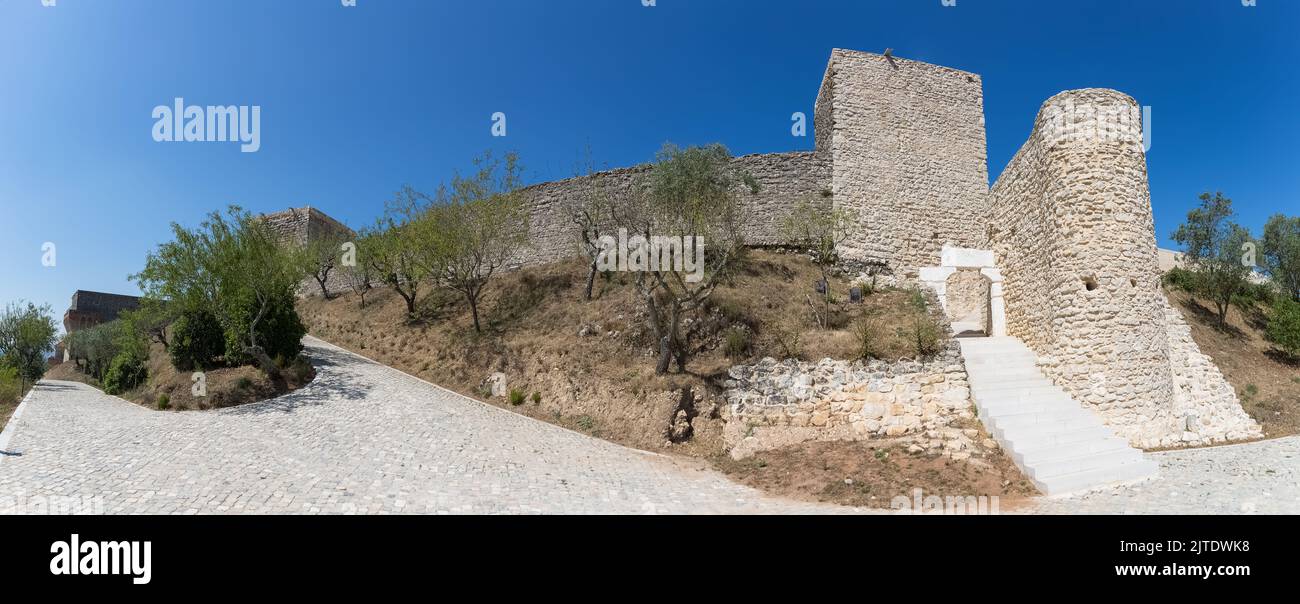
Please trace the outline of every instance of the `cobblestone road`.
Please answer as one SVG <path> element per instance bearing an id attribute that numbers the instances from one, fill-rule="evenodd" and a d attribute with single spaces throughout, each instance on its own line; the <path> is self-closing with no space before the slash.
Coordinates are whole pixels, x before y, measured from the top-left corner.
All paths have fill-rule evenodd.
<path id="1" fill-rule="evenodd" d="M 1149 481 L 1060 499 L 1041 498 L 1023 512 L 1052 514 L 1300 514 L 1300 435 L 1254 443 L 1147 454 L 1160 463 L 1159 477 Z"/>
<path id="2" fill-rule="evenodd" d="M 43 381 L 27 401 L 0 462 L 0 497 L 14 497 L 18 504 L 99 497 L 105 513 L 751 513 L 837 511 L 831 508 L 769 498 L 685 461 L 629 449 L 467 399 L 309 337 L 306 349 L 320 373 L 309 387 L 271 401 L 211 412 L 156 412 L 105 394 L 79 383 Z M 40 507 L 10 508 L 31 513 Z"/>
<path id="3" fill-rule="evenodd" d="M 40 511 L 45 502 L 100 502 L 104 513 L 817 513 L 853 511 L 769 498 L 688 461 L 635 451 L 473 401 L 309 337 L 306 351 L 320 371 L 317 380 L 300 391 L 266 402 L 211 412 L 166 413 L 149 410 L 77 383 L 45 381 L 36 388 L 12 425 L 0 461 L 0 511 Z M 1300 513 L 1300 436 L 1250 444 L 1153 454 L 1161 464 L 1161 477 L 1145 483 L 1059 499 L 1040 499 L 1014 512 L 1058 514 L 1193 513 L 1201 514 Z"/>

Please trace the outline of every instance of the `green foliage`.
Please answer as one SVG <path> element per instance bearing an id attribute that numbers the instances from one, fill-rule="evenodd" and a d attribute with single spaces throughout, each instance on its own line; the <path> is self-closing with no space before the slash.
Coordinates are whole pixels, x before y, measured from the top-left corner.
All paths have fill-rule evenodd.
<path id="1" fill-rule="evenodd" d="M 247 389 L 252 387 L 253 383 L 251 379 L 245 376 L 241 376 L 236 382 L 235 387 L 238 389 Z"/>
<path id="2" fill-rule="evenodd" d="M 115 395 L 131 390 L 144 383 L 147 376 L 147 369 L 144 358 L 129 350 L 121 350 L 112 360 L 103 378 L 104 393 Z"/>
<path id="3" fill-rule="evenodd" d="M 1294 359 L 1300 359 L 1300 303 L 1280 295 L 1275 302 L 1270 315 L 1266 333 L 1266 337 L 1286 354 Z"/>
<path id="4" fill-rule="evenodd" d="M 23 382 L 16 367 L 6 367 L 0 366 L 0 404 L 12 404 L 18 402 L 23 394 Z"/>
<path id="5" fill-rule="evenodd" d="M 595 419 L 588 415 L 582 415 L 577 418 L 576 422 L 579 428 L 590 433 L 595 427 Z"/>
<path id="6" fill-rule="evenodd" d="M 252 359 L 269 375 L 279 374 L 266 351 L 291 348 L 285 344 L 268 341 L 268 337 L 282 337 L 292 333 L 294 324 L 301 325 L 292 306 L 293 296 L 300 282 L 306 277 L 301 250 L 280 243 L 262 219 L 232 205 L 224 215 L 213 211 L 196 230 L 172 224 L 174 240 L 163 244 L 146 258 L 146 267 L 133 277 L 149 299 L 168 300 L 177 312 L 194 311 L 205 312 L 216 318 L 224 333 L 228 362 Z M 264 322 L 279 323 L 267 328 Z"/>
<path id="7" fill-rule="evenodd" d="M 1295 301 L 1300 302 L 1300 216 L 1290 217 L 1279 214 L 1271 217 L 1264 226 L 1260 247 L 1260 253 L 1264 270 L 1278 286 Z"/>
<path id="8" fill-rule="evenodd" d="M 1220 193 L 1200 195 L 1201 206 L 1188 213 L 1187 221 L 1178 227 L 1171 238 L 1183 246 L 1192 277 L 1184 282 L 1190 292 L 1211 301 L 1217 307 L 1220 325 L 1225 323 L 1229 306 L 1248 286 L 1252 269 L 1247 256 L 1247 244 L 1252 242 L 1249 231 L 1230 220 L 1234 216 L 1230 200 Z"/>
<path id="9" fill-rule="evenodd" d="M 542 397 L 541 393 L 538 391 L 534 391 L 532 395 L 531 399 L 534 405 L 540 404 Z"/>
<path id="10" fill-rule="evenodd" d="M 52 309 L 47 305 L 39 307 L 30 302 L 25 304 L 18 302 L 0 311 L 0 367 L 15 368 L 22 384 L 39 380 L 47 368 L 47 356 L 52 350 L 55 343 L 58 329 L 52 317 Z"/>
<path id="11" fill-rule="evenodd" d="M 525 401 L 526 395 L 524 391 L 513 387 L 509 392 L 508 398 L 511 405 L 516 406 L 522 405 Z"/>
<path id="12" fill-rule="evenodd" d="M 751 332 L 747 329 L 741 326 L 728 327 L 724 332 L 725 351 L 728 358 L 743 358 L 749 354 L 751 347 Z"/>
<path id="13" fill-rule="evenodd" d="M 740 207 L 736 192 L 743 187 L 756 194 L 759 190 L 758 182 L 749 174 L 736 168 L 726 147 L 716 145 L 682 148 L 666 144 L 660 152 L 652 169 L 635 185 L 634 192 L 616 211 L 619 226 L 648 241 L 655 237 L 679 238 L 693 247 L 691 251 L 661 252 L 674 261 L 670 264 L 651 259 L 646 270 L 635 272 L 635 280 L 654 333 L 659 354 L 655 372 L 663 375 L 674 360 L 679 371 L 685 371 L 691 347 L 681 327 L 686 314 L 699 311 L 719 283 L 730 274 L 743 247 L 739 219 Z M 696 242 L 707 244 L 707 253 L 697 253 Z M 698 266 L 691 266 L 699 255 L 703 256 Z"/>
<path id="14" fill-rule="evenodd" d="M 528 241 L 529 214 L 518 191 L 521 181 L 521 168 L 514 152 L 498 160 L 489 152 L 474 161 L 475 169 L 469 176 L 455 174 L 449 186 L 443 186 L 430 204 L 424 208 L 415 226 L 415 237 L 419 246 L 417 260 L 439 284 L 463 296 L 468 303 L 476 333 L 481 331 L 478 305 L 484 288 L 494 274 L 505 266 Z"/>
<path id="15" fill-rule="evenodd" d="M 939 324 L 927 312 L 915 312 L 906 324 L 898 329 L 898 334 L 909 342 L 915 352 L 918 359 L 936 354 L 939 350 L 941 331 Z"/>
<path id="16" fill-rule="evenodd" d="M 170 396 L 166 393 L 162 393 L 157 396 L 156 403 L 158 410 L 165 410 L 169 409 L 170 405 Z"/>
<path id="17" fill-rule="evenodd" d="M 302 349 L 301 341 L 308 331 L 294 307 L 294 298 L 292 294 L 282 293 L 265 303 L 261 318 L 253 328 L 249 324 L 263 305 L 260 301 L 250 298 L 243 301 L 244 307 L 235 304 L 236 309 L 231 315 L 235 323 L 225 331 L 225 358 L 228 364 L 246 364 L 257 360 L 247 352 L 248 330 L 255 329 L 256 341 L 270 359 L 282 358 L 278 368 L 284 365 L 283 359 L 295 359 Z"/>
<path id="18" fill-rule="evenodd" d="M 853 326 L 853 332 L 858 348 L 858 357 L 863 360 L 879 358 L 881 342 L 881 338 L 879 325 L 873 317 L 865 316 L 858 320 Z"/>
<path id="19" fill-rule="evenodd" d="M 191 371 L 209 368 L 214 365 L 216 359 L 224 353 L 225 345 L 225 336 L 217 319 L 208 312 L 200 310 L 191 310 L 182 314 L 172 326 L 171 343 L 168 350 L 173 367 L 181 371 Z"/>

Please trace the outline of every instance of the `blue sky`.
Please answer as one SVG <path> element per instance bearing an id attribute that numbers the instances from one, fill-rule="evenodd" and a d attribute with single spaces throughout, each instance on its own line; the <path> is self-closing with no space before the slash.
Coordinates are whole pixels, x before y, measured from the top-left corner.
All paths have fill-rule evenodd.
<path id="1" fill-rule="evenodd" d="M 648 161 L 665 140 L 685 144 L 724 142 L 735 154 L 810 149 L 814 139 L 790 136 L 790 114 L 801 110 L 810 116 L 829 51 L 837 47 L 879 52 L 891 46 L 899 56 L 977 72 L 983 76 L 991 179 L 996 177 L 1027 136 L 1041 101 L 1064 89 L 1114 87 L 1153 107 L 1153 147 L 1148 157 L 1158 237 L 1163 243 L 1203 190 L 1222 190 L 1234 199 L 1242 222 L 1256 231 L 1271 212 L 1300 213 L 1300 170 L 1296 166 L 1300 1 L 1264 0 L 1245 8 L 1240 0 L 1116 1 L 960 0 L 951 8 L 936 0 L 661 0 L 648 9 L 638 0 L 362 0 L 347 8 L 338 0 L 59 0 L 50 8 L 35 0 L 0 0 L 0 305 L 20 298 L 51 303 L 61 315 L 76 288 L 136 294 L 126 276 L 140 269 L 146 252 L 169 237 L 168 223 L 196 224 L 206 212 L 234 203 L 259 212 L 311 204 L 355 227 L 369 223 L 403 184 L 430 190 L 485 149 L 519 151 L 530 182 L 571 176 L 588 146 L 599 165 L 614 167 Z M 152 109 L 179 96 L 196 105 L 261 105 L 261 150 L 242 154 L 237 143 L 158 143 L 152 139 Z M 507 114 L 508 137 L 491 137 L 491 114 Z M 41 266 L 43 242 L 57 244 L 57 266 Z"/>

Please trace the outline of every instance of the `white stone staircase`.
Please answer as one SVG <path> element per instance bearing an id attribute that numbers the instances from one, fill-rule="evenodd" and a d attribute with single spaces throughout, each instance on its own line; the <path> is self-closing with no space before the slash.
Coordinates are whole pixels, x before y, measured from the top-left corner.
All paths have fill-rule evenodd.
<path id="1" fill-rule="evenodd" d="M 960 338 L 959 341 L 968 373 L 972 396 L 984 425 L 1028 478 L 1047 496 L 1087 490 L 1111 484 L 1132 482 L 1154 477 L 1159 465 L 1117 436 L 1091 411 L 1083 407 L 1061 388 L 1055 385 L 1039 370 L 1035 353 L 1016 337 Z"/>

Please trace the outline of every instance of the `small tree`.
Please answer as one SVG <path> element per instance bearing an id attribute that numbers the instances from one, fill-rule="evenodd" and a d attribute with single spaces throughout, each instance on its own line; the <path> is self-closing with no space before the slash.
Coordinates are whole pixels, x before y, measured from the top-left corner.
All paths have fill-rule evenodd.
<path id="1" fill-rule="evenodd" d="M 1260 252 L 1265 270 L 1278 287 L 1295 301 L 1300 302 L 1300 216 L 1290 217 L 1278 214 L 1271 217 L 1264 226 Z"/>
<path id="2" fill-rule="evenodd" d="M 1273 342 L 1287 355 L 1293 359 L 1300 360 L 1300 303 L 1280 295 L 1275 301 L 1269 320 L 1266 335 L 1269 341 Z"/>
<path id="3" fill-rule="evenodd" d="M 1231 221 L 1233 214 L 1230 200 L 1220 193 L 1200 195 L 1201 206 L 1188 213 L 1187 221 L 1176 230 L 1172 238 L 1184 247 L 1185 256 L 1193 275 L 1191 282 L 1193 293 L 1208 299 L 1216 306 L 1219 325 L 1225 324 L 1228 310 L 1234 298 L 1246 291 L 1252 269 L 1248 262 L 1244 262 L 1245 245 L 1251 241 L 1248 230 Z"/>
<path id="4" fill-rule="evenodd" d="M 365 296 L 372 290 L 375 279 L 375 271 L 372 265 L 368 260 L 373 245 L 375 245 L 377 235 L 367 232 L 362 232 L 357 239 L 356 244 L 357 259 L 355 263 L 340 265 L 339 270 L 347 287 L 359 296 L 360 302 L 360 308 L 365 308 Z"/>
<path id="5" fill-rule="evenodd" d="M 431 263 L 419 256 L 428 252 L 430 246 L 420 239 L 423 234 L 417 223 L 425 206 L 426 196 L 406 186 L 387 204 L 384 217 L 378 220 L 369 236 L 360 261 L 368 262 L 377 280 L 388 285 L 402 297 L 406 304 L 408 317 L 416 317 L 418 296 L 422 283 L 429 278 L 428 267 Z"/>
<path id="6" fill-rule="evenodd" d="M 782 233 L 788 242 L 806 251 L 819 270 L 824 289 L 821 296 L 823 304 L 822 312 L 816 318 L 820 327 L 827 328 L 830 318 L 830 306 L 833 295 L 829 280 L 829 270 L 839 261 L 838 252 L 839 245 L 848 237 L 852 227 L 852 215 L 845 210 L 835 208 L 829 199 L 819 202 L 814 198 L 807 198 L 800 201 L 782 223 Z"/>
<path id="7" fill-rule="evenodd" d="M 469 304 L 475 331 L 481 332 L 478 304 L 485 287 L 493 275 L 513 258 L 528 241 L 529 216 L 518 193 L 520 175 L 517 154 L 511 153 L 498 160 L 488 153 L 475 161 L 476 171 L 468 176 L 455 175 L 450 186 L 441 189 L 434 204 L 427 208 L 418 225 L 417 238 L 425 247 L 417 257 L 427 273 L 434 276 L 439 284 L 462 295 Z"/>
<path id="8" fill-rule="evenodd" d="M 579 249 L 588 262 L 588 273 L 584 289 L 583 299 L 588 301 L 592 300 L 595 279 L 599 271 L 598 260 L 603 247 L 600 239 L 614 226 L 616 205 L 611 192 L 605 184 L 598 181 L 594 166 L 589 159 L 584 181 L 584 185 L 579 194 L 568 198 L 563 202 L 563 210 L 577 230 Z"/>
<path id="9" fill-rule="evenodd" d="M 331 234 L 308 241 L 302 250 L 302 258 L 305 264 L 305 271 L 318 283 L 322 296 L 327 300 L 331 299 L 334 295 L 329 291 L 328 284 L 330 274 L 339 267 L 342 253 L 342 245 L 347 239 L 339 235 Z"/>
<path id="10" fill-rule="evenodd" d="M 148 297 L 168 300 L 178 313 L 190 310 L 204 311 L 215 317 L 222 327 L 227 343 L 227 362 L 240 355 L 250 357 L 269 376 L 278 378 L 279 370 L 264 346 L 268 336 L 262 323 L 269 317 L 280 317 L 287 313 L 296 315 L 292 303 L 294 292 L 305 277 L 300 251 L 281 245 L 264 222 L 233 205 L 224 216 L 217 212 L 211 213 L 199 228 L 192 230 L 173 224 L 174 240 L 163 244 L 147 257 L 145 269 L 133 277 Z M 276 320 L 277 324 L 292 325 L 293 321 Z"/>
<path id="11" fill-rule="evenodd" d="M 752 176 L 735 168 L 730 154 L 724 146 L 715 144 L 705 147 L 680 148 L 668 144 L 658 153 L 655 165 L 618 211 L 619 224 L 648 244 L 649 256 L 636 273 L 636 282 L 659 353 L 655 373 L 664 374 L 674 360 L 680 372 L 685 370 L 690 354 L 687 338 L 681 327 L 688 313 L 695 313 L 710 296 L 722 278 L 728 274 L 743 246 L 739 225 L 739 205 L 736 193 L 742 186 L 757 194 L 759 186 Z M 665 237 L 680 242 L 679 249 L 664 248 L 653 243 Z M 691 266 L 696 259 L 699 266 Z"/>
<path id="12" fill-rule="evenodd" d="M 10 304 L 0 315 L 0 365 L 16 369 L 20 378 L 22 392 L 27 390 L 27 385 L 40 379 L 44 374 L 47 367 L 47 357 L 56 342 L 58 329 L 52 316 L 52 308 L 48 305 L 38 307 L 31 302 Z"/>

